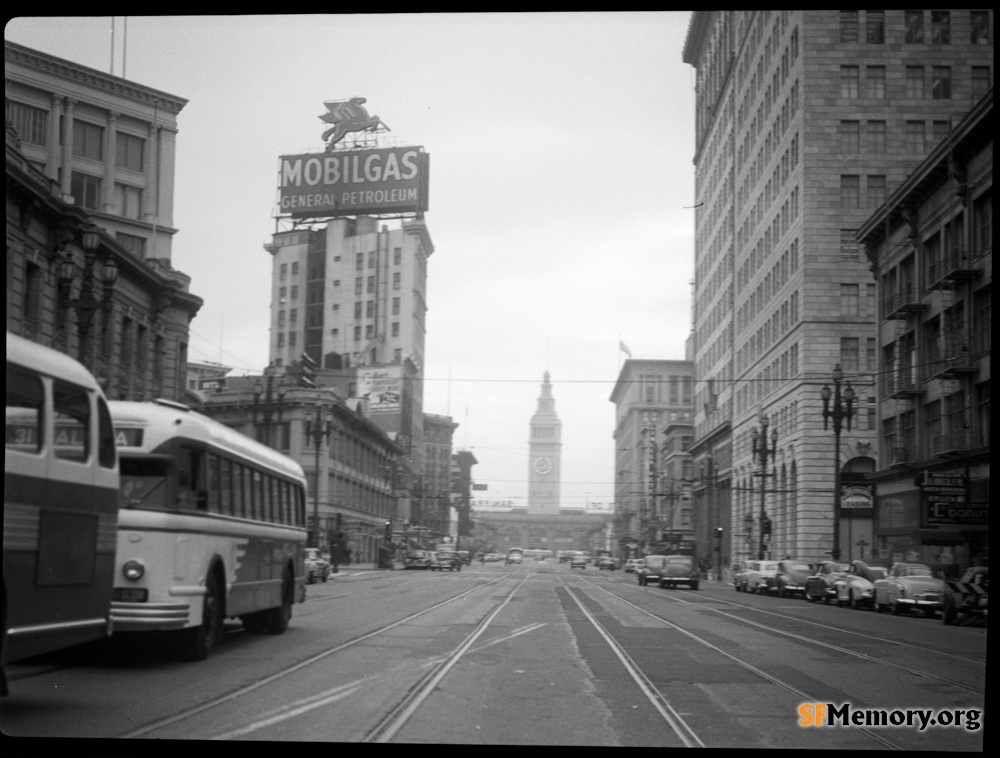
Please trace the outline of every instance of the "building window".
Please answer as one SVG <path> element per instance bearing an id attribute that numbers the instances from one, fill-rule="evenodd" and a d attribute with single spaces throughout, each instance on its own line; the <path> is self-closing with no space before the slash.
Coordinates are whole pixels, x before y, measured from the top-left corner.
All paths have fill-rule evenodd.
<path id="1" fill-rule="evenodd" d="M 370 324 L 365 326 L 365 335 L 366 339 L 373 339 L 374 335 L 374 325 Z"/>
<path id="2" fill-rule="evenodd" d="M 279 276 L 281 281 L 287 280 L 287 264 L 281 264 L 279 270 L 280 272 Z"/>
<path id="3" fill-rule="evenodd" d="M 950 132 L 950 123 L 947 121 L 936 120 L 932 122 L 932 140 L 935 145 L 940 143 L 948 137 Z"/>
<path id="4" fill-rule="evenodd" d="M 294 327 L 297 323 L 297 309 L 294 308 L 289 310 L 289 324 Z"/>
<path id="5" fill-rule="evenodd" d="M 370 318 L 374 317 L 375 313 L 375 302 L 372 300 L 370 300 L 365 303 L 365 307 L 366 317 Z"/>
<path id="6" fill-rule="evenodd" d="M 973 220 L 972 229 L 974 254 L 979 257 L 992 248 L 992 197 L 991 192 L 987 192 L 975 200 L 973 207 Z"/>
<path id="7" fill-rule="evenodd" d="M 988 11 L 972 11 L 970 15 L 971 19 L 971 28 L 970 43 L 980 45 L 990 45 L 990 24 Z"/>
<path id="8" fill-rule="evenodd" d="M 391 327 L 391 337 L 399 337 L 399 322 L 392 322 Z"/>
<path id="9" fill-rule="evenodd" d="M 842 10 L 840 13 L 840 43 L 857 43 L 859 39 L 859 12 L 855 10 Z"/>
<path id="10" fill-rule="evenodd" d="M 931 44 L 938 44 L 942 45 L 950 43 L 950 11 L 931 11 Z"/>
<path id="11" fill-rule="evenodd" d="M 355 294 L 359 295 L 363 294 L 363 277 L 357 277 L 355 281 Z"/>
<path id="12" fill-rule="evenodd" d="M 905 136 L 907 152 L 916 157 L 923 156 L 925 149 L 925 125 L 923 121 L 908 121 L 906 124 L 906 131 Z"/>
<path id="13" fill-rule="evenodd" d="M 920 66 L 906 66 L 905 91 L 905 97 L 913 99 L 923 99 L 925 96 L 925 78 L 924 67 Z"/>
<path id="14" fill-rule="evenodd" d="M 278 324 L 279 328 L 285 327 L 286 323 L 286 313 L 284 310 L 280 310 L 278 316 Z"/>
<path id="15" fill-rule="evenodd" d="M 285 333 L 279 332 L 277 336 L 277 348 L 283 348 L 285 343 Z"/>
<path id="16" fill-rule="evenodd" d="M 859 285 L 854 283 L 842 283 L 840 286 L 840 306 L 841 316 L 851 318 L 859 316 Z"/>
<path id="17" fill-rule="evenodd" d="M 992 85 L 990 67 L 979 67 L 973 66 L 971 69 L 971 91 L 974 98 L 980 98 L 988 92 Z"/>
<path id="18" fill-rule="evenodd" d="M 288 339 L 289 337 L 289 348 L 293 348 L 297 346 L 297 332 L 289 332 Z"/>
<path id="19" fill-rule="evenodd" d="M 859 360 L 859 338 L 840 338 L 840 364 L 845 373 L 858 373 L 860 369 Z"/>
<path id="20" fill-rule="evenodd" d="M 402 251 L 400 247 L 395 247 L 393 251 L 393 265 L 400 265 L 401 263 Z"/>
<path id="21" fill-rule="evenodd" d="M 290 296 L 292 300 L 297 300 L 299 296 L 299 286 L 295 285 L 291 287 Z"/>
<path id="22" fill-rule="evenodd" d="M 885 15 L 884 11 L 878 10 L 868 10 L 866 13 L 866 42 L 870 44 L 883 44 L 885 41 Z"/>
<path id="23" fill-rule="evenodd" d="M 138 219 L 141 217 L 142 195 L 142 189 L 124 184 L 117 183 L 115 186 L 116 192 L 117 214 L 123 217 L 133 219 Z"/>
<path id="24" fill-rule="evenodd" d="M 859 66 L 841 66 L 840 77 L 840 97 L 847 99 L 855 99 L 859 97 Z"/>
<path id="25" fill-rule="evenodd" d="M 355 326 L 353 332 L 353 338 L 356 342 L 361 340 L 361 326 Z"/>
<path id="26" fill-rule="evenodd" d="M 860 177 L 856 175 L 842 175 L 840 178 L 840 206 L 844 209 L 856 209 L 860 207 Z"/>
<path id="27" fill-rule="evenodd" d="M 375 269 L 376 259 L 376 252 L 371 250 L 368 254 L 368 269 Z"/>
<path id="28" fill-rule="evenodd" d="M 906 28 L 905 39 L 905 43 L 924 43 L 924 10 L 917 11 L 905 11 L 905 24 Z"/>
<path id="29" fill-rule="evenodd" d="M 7 100 L 7 117 L 22 142 L 46 147 L 48 143 L 48 111 L 42 109 Z"/>
<path id="30" fill-rule="evenodd" d="M 400 313 L 400 298 L 395 296 L 392 300 L 392 315 L 397 317 Z"/>
<path id="31" fill-rule="evenodd" d="M 355 265 L 355 270 L 359 271 L 363 270 L 364 264 L 364 257 L 363 253 L 357 253 L 355 257 L 356 258 Z"/>
<path id="32" fill-rule="evenodd" d="M 868 121 L 866 124 L 867 148 L 869 152 L 880 154 L 886 152 L 886 121 Z"/>
<path id="33" fill-rule="evenodd" d="M 884 66 L 866 66 L 867 91 L 866 96 L 869 98 L 879 99 L 885 97 L 886 70 Z"/>
<path id="34" fill-rule="evenodd" d="M 886 176 L 882 175 L 869 175 L 867 178 L 867 199 L 869 208 L 877 208 L 885 202 L 887 190 Z"/>
<path id="35" fill-rule="evenodd" d="M 73 156 L 99 161 L 103 159 L 104 128 L 84 121 L 74 120 L 73 129 Z"/>
<path id="36" fill-rule="evenodd" d="M 140 258 L 144 258 L 145 254 L 146 239 L 140 236 L 117 232 L 115 236 L 118 243 L 125 249 Z"/>
<path id="37" fill-rule="evenodd" d="M 367 293 L 371 293 L 375 292 L 375 276 L 367 276 Z"/>
<path id="38" fill-rule="evenodd" d="M 401 273 L 396 271 L 393 275 L 393 290 L 399 290 L 401 287 Z"/>
<path id="39" fill-rule="evenodd" d="M 932 99 L 951 99 L 951 67 L 947 66 L 932 66 Z"/>
<path id="40" fill-rule="evenodd" d="M 860 121 L 841 121 L 839 131 L 841 152 L 847 154 L 854 154 L 860 151 Z"/>
<path id="41" fill-rule="evenodd" d="M 94 210 L 98 209 L 100 204 L 101 184 L 101 178 L 77 172 L 72 172 L 71 179 L 71 192 L 77 205 L 84 208 Z"/>
<path id="42" fill-rule="evenodd" d="M 144 165 L 145 140 L 141 138 L 122 132 L 116 132 L 116 166 L 138 172 L 143 171 Z"/>
<path id="43" fill-rule="evenodd" d="M 354 316 L 355 320 L 360 320 L 362 316 L 363 305 L 362 301 L 355 301 L 354 306 Z"/>

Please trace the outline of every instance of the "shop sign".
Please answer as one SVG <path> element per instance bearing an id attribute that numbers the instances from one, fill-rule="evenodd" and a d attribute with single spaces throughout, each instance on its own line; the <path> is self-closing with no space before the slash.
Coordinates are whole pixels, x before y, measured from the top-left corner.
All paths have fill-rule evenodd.
<path id="1" fill-rule="evenodd" d="M 841 502 L 841 509 L 873 509 L 873 500 L 871 488 L 865 485 L 853 485 L 843 488 Z"/>

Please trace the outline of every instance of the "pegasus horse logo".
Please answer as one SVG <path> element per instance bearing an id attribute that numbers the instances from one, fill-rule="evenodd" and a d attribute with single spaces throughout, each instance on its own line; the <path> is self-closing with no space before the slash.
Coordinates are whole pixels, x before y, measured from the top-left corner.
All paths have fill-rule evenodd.
<path id="1" fill-rule="evenodd" d="M 388 126 L 382 122 L 378 116 L 370 116 L 364 106 L 366 99 L 362 97 L 355 97 L 345 101 L 325 101 L 328 112 L 318 117 L 323 121 L 334 125 L 323 133 L 322 139 L 327 142 L 326 150 L 331 151 L 337 143 L 345 137 L 348 133 L 362 131 L 374 131 L 380 125 L 389 131 Z"/>

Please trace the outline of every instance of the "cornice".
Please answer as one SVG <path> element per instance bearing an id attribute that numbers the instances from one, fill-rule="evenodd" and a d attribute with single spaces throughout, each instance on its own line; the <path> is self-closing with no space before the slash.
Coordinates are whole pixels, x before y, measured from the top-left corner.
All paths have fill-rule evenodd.
<path id="1" fill-rule="evenodd" d="M 7 41 L 5 41 L 5 62 L 7 66 L 18 65 L 55 76 L 96 90 L 123 97 L 139 103 L 165 110 L 175 115 L 187 104 L 188 100 L 115 76 L 105 73 Z M 6 73 L 9 79 L 9 69 Z"/>

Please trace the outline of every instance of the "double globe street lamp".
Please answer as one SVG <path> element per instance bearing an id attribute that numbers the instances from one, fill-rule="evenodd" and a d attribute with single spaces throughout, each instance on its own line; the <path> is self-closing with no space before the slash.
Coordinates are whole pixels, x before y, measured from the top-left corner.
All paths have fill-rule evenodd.
<path id="1" fill-rule="evenodd" d="M 315 473 L 312 528 L 309 537 L 311 547 L 319 548 L 319 522 L 320 454 L 324 440 L 328 441 L 330 436 L 334 429 L 333 414 L 328 408 L 324 411 L 317 407 L 315 411 L 311 410 L 307 411 L 304 418 L 305 433 L 307 441 L 311 441 L 314 446 L 314 469 Z"/>
<path id="2" fill-rule="evenodd" d="M 84 265 L 81 273 L 74 258 L 68 254 L 62 257 L 58 264 L 58 285 L 59 305 L 64 309 L 72 308 L 75 312 L 78 338 L 79 361 L 89 368 L 93 368 L 89 353 L 89 337 L 94 316 L 99 309 L 105 314 L 111 313 L 113 305 L 112 299 L 119 272 L 114 259 L 110 256 L 103 259 L 99 272 L 95 271 L 100 243 L 100 235 L 95 226 L 84 228 L 78 239 L 84 251 Z M 75 298 L 71 296 L 73 285 L 77 278 L 80 272 L 80 285 L 79 296 Z M 98 278 L 101 290 L 100 296 L 97 292 Z M 107 327 L 106 315 L 103 327 Z"/>
<path id="3" fill-rule="evenodd" d="M 835 443 L 834 448 L 834 491 L 833 514 L 833 543 L 830 555 L 832 560 L 839 561 L 841 554 L 840 546 L 841 490 L 840 437 L 846 420 L 846 430 L 851 431 L 851 420 L 854 414 L 853 405 L 855 394 L 849 380 L 842 392 L 841 385 L 844 374 L 839 363 L 834 368 L 831 377 L 834 386 L 832 391 L 828 383 L 824 385 L 820 392 L 823 405 L 824 430 L 828 430 L 828 424 L 832 419 Z"/>
<path id="4" fill-rule="evenodd" d="M 758 550 L 758 560 L 765 560 L 765 536 L 770 536 L 770 522 L 766 514 L 766 485 L 768 475 L 767 470 L 768 458 L 773 458 L 776 452 L 777 434 L 776 429 L 773 429 L 769 443 L 768 438 L 769 419 L 766 413 L 762 413 L 759 419 L 759 428 L 754 428 L 751 432 L 753 457 L 760 462 L 761 491 L 759 520 L 760 519 Z"/>

